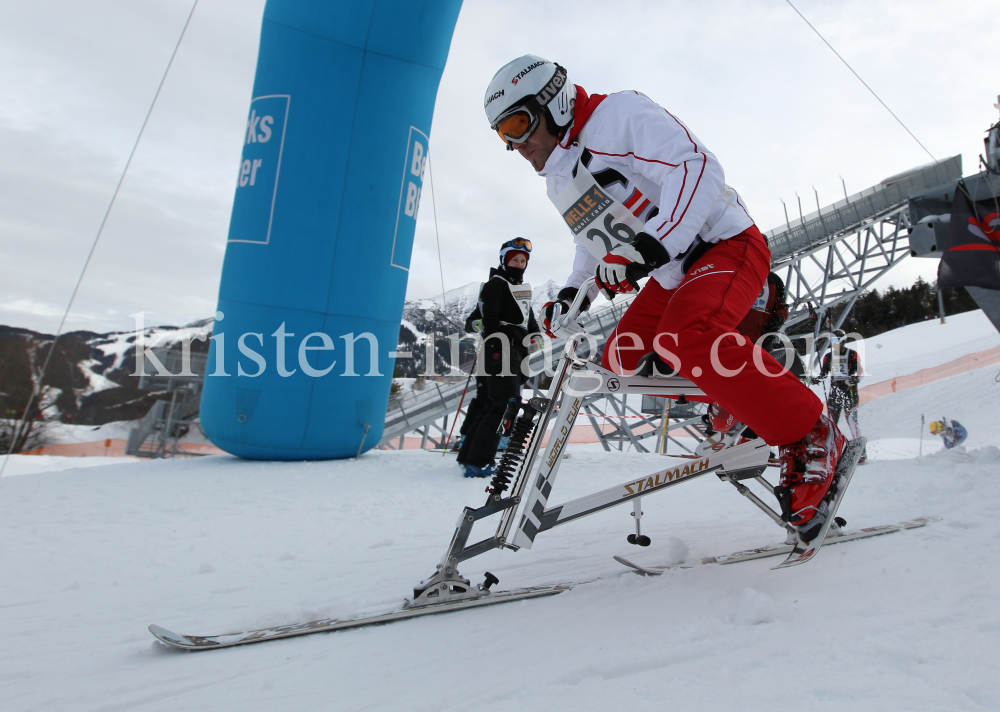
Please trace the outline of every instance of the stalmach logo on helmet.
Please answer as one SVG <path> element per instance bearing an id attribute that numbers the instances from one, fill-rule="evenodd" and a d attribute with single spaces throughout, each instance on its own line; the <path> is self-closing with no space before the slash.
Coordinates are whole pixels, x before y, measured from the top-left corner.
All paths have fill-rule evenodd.
<path id="1" fill-rule="evenodd" d="M 490 103 L 491 103 L 495 100 L 504 95 L 504 90 L 502 89 L 492 95 L 488 98 L 485 104 L 488 107 Z"/>
<path id="2" fill-rule="evenodd" d="M 513 77 L 511 81 L 515 86 L 518 82 L 518 81 L 535 68 L 548 63 L 546 62 L 537 62 L 530 65 L 526 68 Z"/>

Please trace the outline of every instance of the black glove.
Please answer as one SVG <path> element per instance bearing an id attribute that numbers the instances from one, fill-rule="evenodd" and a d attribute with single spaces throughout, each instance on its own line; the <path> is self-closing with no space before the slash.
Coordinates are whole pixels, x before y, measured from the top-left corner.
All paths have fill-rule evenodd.
<path id="1" fill-rule="evenodd" d="M 547 302 L 543 307 L 543 326 L 547 335 L 552 338 L 556 338 L 551 329 L 551 321 L 553 317 L 555 305 L 559 305 L 561 309 L 560 315 L 566 314 L 577 295 L 579 290 L 573 287 L 564 287 L 557 295 L 556 300 L 552 302 Z M 581 306 L 581 312 L 588 310 L 591 303 L 589 297 L 584 296 Z"/>

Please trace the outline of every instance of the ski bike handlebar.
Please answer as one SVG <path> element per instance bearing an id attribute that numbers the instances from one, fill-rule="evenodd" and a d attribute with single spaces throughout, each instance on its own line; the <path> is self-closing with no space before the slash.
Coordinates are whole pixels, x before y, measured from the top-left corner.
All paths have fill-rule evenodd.
<path id="1" fill-rule="evenodd" d="M 583 303 L 586 298 L 590 288 L 595 284 L 597 278 L 591 277 L 584 281 L 580 287 L 573 301 L 570 306 L 567 316 L 574 319 L 579 317 L 582 310 Z"/>
<path id="2" fill-rule="evenodd" d="M 578 289 L 577 293 L 570 305 L 565 314 L 562 313 L 562 306 L 558 303 L 555 304 L 553 309 L 552 328 L 553 333 L 571 326 L 573 321 L 577 319 L 583 311 L 582 307 L 590 288 L 595 284 L 596 279 L 592 277 L 584 281 Z M 581 326 L 578 330 L 582 330 Z"/>

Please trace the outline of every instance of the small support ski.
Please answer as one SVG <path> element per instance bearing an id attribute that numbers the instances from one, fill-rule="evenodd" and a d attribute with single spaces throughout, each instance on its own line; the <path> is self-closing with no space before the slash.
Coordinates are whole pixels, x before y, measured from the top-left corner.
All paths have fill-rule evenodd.
<path id="1" fill-rule="evenodd" d="M 793 549 L 795 544 L 785 544 L 760 547 L 731 553 L 726 555 L 706 557 L 697 562 L 668 566 L 651 566 L 641 565 L 621 556 L 613 556 L 614 560 L 645 576 L 657 576 L 670 569 L 681 568 L 691 568 L 695 566 L 715 564 L 724 565 L 789 554 Z M 894 524 L 867 527 L 851 531 L 831 531 L 826 538 L 825 546 L 874 537 L 922 527 L 933 522 L 940 521 L 940 517 L 920 517 Z"/>
<path id="2" fill-rule="evenodd" d="M 641 575 L 646 576 L 658 576 L 663 574 L 664 569 L 647 568 L 637 564 L 619 555 L 614 555 L 614 560 L 634 570 Z"/>

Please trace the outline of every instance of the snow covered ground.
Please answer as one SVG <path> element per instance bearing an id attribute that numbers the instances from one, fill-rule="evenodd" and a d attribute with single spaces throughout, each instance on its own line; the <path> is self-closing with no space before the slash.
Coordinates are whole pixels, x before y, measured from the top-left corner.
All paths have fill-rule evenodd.
<path id="1" fill-rule="evenodd" d="M 136 425 L 136 421 L 117 421 L 97 426 L 90 426 L 74 425 L 58 422 L 51 423 L 48 427 L 47 436 L 51 444 L 67 444 L 91 442 L 109 439 L 127 439 L 129 430 Z"/>
<path id="2" fill-rule="evenodd" d="M 1000 684 L 994 674 L 1000 614 L 996 601 L 1000 573 L 1000 419 L 995 365 L 873 401 L 862 408 L 861 424 L 871 439 L 872 461 L 858 472 L 840 512 L 852 528 L 935 515 L 942 520 L 912 531 L 828 547 L 809 565 L 771 572 L 775 560 L 676 569 L 651 580 L 629 573 L 610 558 L 619 553 L 651 566 L 715 555 L 781 540 L 783 533 L 729 486 L 706 476 L 643 500 L 644 528 L 654 545 L 641 550 L 624 542 L 633 527 L 628 507 L 616 508 L 542 534 L 532 551 L 493 552 L 465 563 L 461 571 L 478 583 L 487 569 L 501 578 L 500 588 L 563 581 L 598 580 L 558 596 L 370 628 L 195 654 L 170 651 L 154 641 L 145 626 L 155 622 L 180 632 L 212 634 L 349 613 L 400 602 L 415 582 L 433 572 L 463 505 L 483 503 L 483 481 L 463 479 L 450 457 L 419 451 L 372 451 L 356 462 L 254 463 L 225 456 L 105 465 L 87 457 L 60 471 L 62 458 L 16 457 L 7 472 L 34 474 L 0 479 L 0 699 L 4 710 L 490 710 L 954 710 L 1000 710 Z M 664 466 L 664 457 L 579 446 L 562 468 L 552 502 L 590 492 Z M 919 414 L 959 419 L 970 431 L 967 447 L 946 452 L 925 432 L 920 456 Z"/>
<path id="3" fill-rule="evenodd" d="M 4 472 L 4 478 L 12 476 L 37 474 L 115 465 L 122 465 L 136 462 L 136 458 L 126 457 L 67 457 L 44 455 L 13 455 Z"/>
<path id="4" fill-rule="evenodd" d="M 981 310 L 948 316 L 944 325 L 936 318 L 889 331 L 865 340 L 858 350 L 862 357 L 866 373 L 860 385 L 865 386 L 943 364 L 967 354 L 974 353 L 1000 346 L 1000 334 Z"/>

